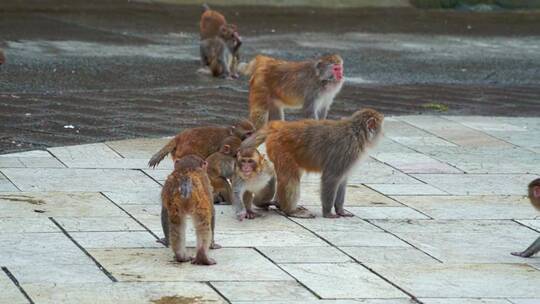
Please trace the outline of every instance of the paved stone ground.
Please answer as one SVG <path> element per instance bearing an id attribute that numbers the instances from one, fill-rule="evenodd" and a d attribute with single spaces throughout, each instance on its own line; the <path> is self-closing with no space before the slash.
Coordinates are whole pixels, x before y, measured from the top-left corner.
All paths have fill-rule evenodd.
<path id="1" fill-rule="evenodd" d="M 321 219 L 318 193 L 318 176 L 310 175 L 303 178 L 301 203 L 318 214 L 316 219 L 291 219 L 270 211 L 262 218 L 240 222 L 233 219 L 231 206 L 217 206 L 217 241 L 225 247 L 211 252 L 219 264 L 209 267 L 173 263 L 171 250 L 155 242 L 161 235 L 159 220 L 159 186 L 172 167 L 168 159 L 156 170 L 145 168 L 148 159 L 167 139 L 137 139 L 52 148 L 0 156 L 0 303 L 243 303 L 386 303 L 454 304 L 459 303 L 524 304 L 540 303 L 540 257 L 527 259 L 511 256 L 509 252 L 523 249 L 538 236 L 540 225 L 537 214 L 524 197 L 527 182 L 540 176 L 540 118 L 524 118 L 460 116 L 393 116 L 386 119 L 386 137 L 351 176 L 345 207 L 355 218 Z M 194 234 L 190 227 L 188 245 L 194 246 Z"/>

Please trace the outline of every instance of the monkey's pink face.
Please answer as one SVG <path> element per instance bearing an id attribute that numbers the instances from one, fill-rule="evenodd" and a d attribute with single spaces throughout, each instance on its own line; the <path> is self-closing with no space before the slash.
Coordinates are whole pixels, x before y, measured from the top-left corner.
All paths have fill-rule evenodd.
<path id="1" fill-rule="evenodd" d="M 341 81 L 343 78 L 343 66 L 340 64 L 334 64 L 332 67 L 332 72 L 334 76 L 334 77 L 337 81 Z"/>
<path id="2" fill-rule="evenodd" d="M 241 158 L 240 161 L 240 168 L 243 174 L 248 177 L 254 172 L 257 165 L 254 159 L 248 158 Z"/>
<path id="3" fill-rule="evenodd" d="M 540 197 L 540 186 L 536 186 L 534 187 L 533 188 L 533 189 L 532 193 L 534 198 L 539 199 Z"/>

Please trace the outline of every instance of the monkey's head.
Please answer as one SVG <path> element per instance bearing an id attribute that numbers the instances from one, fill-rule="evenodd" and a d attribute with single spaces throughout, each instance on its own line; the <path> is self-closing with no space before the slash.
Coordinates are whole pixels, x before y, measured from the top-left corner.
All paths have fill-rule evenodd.
<path id="1" fill-rule="evenodd" d="M 336 54 L 326 55 L 317 60 L 315 66 L 317 75 L 322 82 L 331 83 L 338 83 L 343 81 L 344 70 L 343 69 L 343 60 L 340 56 Z"/>
<path id="2" fill-rule="evenodd" d="M 223 39 L 228 45 L 230 42 L 232 48 L 236 47 L 242 43 L 242 40 L 238 32 L 237 27 L 236 25 L 232 24 L 225 24 L 220 26 L 219 31 L 219 37 Z"/>
<path id="3" fill-rule="evenodd" d="M 236 136 L 230 136 L 226 138 L 225 138 L 221 145 L 220 150 L 221 153 L 228 156 L 235 156 L 242 142 L 242 140 Z"/>
<path id="4" fill-rule="evenodd" d="M 358 134 L 365 134 L 365 137 L 370 144 L 372 145 L 376 143 L 382 135 L 384 115 L 373 109 L 365 108 L 354 113 L 351 118 L 352 123 L 353 127 L 353 131 Z"/>
<path id="5" fill-rule="evenodd" d="M 175 170 L 183 173 L 191 171 L 195 171 L 201 169 L 205 171 L 206 171 L 208 163 L 205 160 L 198 156 L 193 154 L 191 154 L 183 157 L 175 161 Z"/>
<path id="6" fill-rule="evenodd" d="M 253 124 L 248 120 L 246 119 L 242 119 L 244 120 L 237 121 L 230 129 L 230 134 L 235 136 L 243 140 L 245 139 L 255 132 L 255 128 Z"/>
<path id="7" fill-rule="evenodd" d="M 263 158 L 257 149 L 253 148 L 243 148 L 238 151 L 236 157 L 236 161 L 237 167 L 240 171 L 244 178 L 249 178 L 257 173 L 261 170 L 262 166 Z"/>
<path id="8" fill-rule="evenodd" d="M 529 184 L 528 189 L 528 196 L 530 200 L 534 207 L 538 210 L 540 210 L 540 178 L 534 180 Z"/>

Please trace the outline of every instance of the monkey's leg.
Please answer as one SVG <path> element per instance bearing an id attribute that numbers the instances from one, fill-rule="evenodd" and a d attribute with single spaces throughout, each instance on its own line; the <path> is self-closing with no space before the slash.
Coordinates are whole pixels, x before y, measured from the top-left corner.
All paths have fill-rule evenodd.
<path id="1" fill-rule="evenodd" d="M 529 257 L 535 254 L 540 251 L 540 237 L 539 237 L 525 250 L 522 252 L 512 252 L 511 254 L 515 256 L 524 257 Z"/>
<path id="2" fill-rule="evenodd" d="M 231 204 L 233 203 L 233 193 L 232 184 L 230 180 L 224 177 L 220 177 L 220 178 L 222 181 L 222 189 L 224 189 L 222 193 L 221 193 L 223 196 L 226 203 L 230 205 Z"/>
<path id="3" fill-rule="evenodd" d="M 186 251 L 185 232 L 185 215 L 179 215 L 177 223 L 173 223 L 173 222 L 169 220 L 170 237 L 171 245 L 173 251 L 175 255 L 176 262 L 185 262 L 190 261 L 193 257 L 188 256 Z"/>
<path id="4" fill-rule="evenodd" d="M 337 190 L 340 185 L 339 179 L 332 175 L 327 173 L 328 172 L 323 172 L 321 179 L 321 195 L 322 209 L 323 217 L 328 218 L 336 218 L 340 216 L 332 213 L 332 208 L 336 199 Z"/>
<path id="5" fill-rule="evenodd" d="M 286 162 L 280 164 L 284 167 L 276 170 L 277 174 L 277 198 L 280 209 L 289 217 L 306 218 L 314 218 L 314 215 L 306 209 L 297 207 L 297 203 L 299 199 L 300 185 L 300 171 L 294 162 Z"/>
<path id="6" fill-rule="evenodd" d="M 276 105 L 276 101 L 272 100 L 269 104 L 268 120 L 270 121 L 275 120 L 284 120 L 284 112 L 282 108 Z"/>
<path id="7" fill-rule="evenodd" d="M 212 265 L 217 263 L 214 259 L 208 257 L 208 253 L 212 240 L 211 215 L 200 213 L 195 213 L 193 217 L 193 222 L 195 226 L 197 241 L 197 250 L 195 258 L 192 260 L 192 264 L 203 265 Z"/>
<path id="8" fill-rule="evenodd" d="M 306 97 L 306 98 L 302 107 L 302 112 L 304 113 L 304 117 L 306 118 L 310 118 L 318 120 L 319 118 L 318 112 L 316 108 L 316 104 L 317 100 L 309 98 Z"/>
<path id="9" fill-rule="evenodd" d="M 345 178 L 338 187 L 336 194 L 336 197 L 334 203 L 334 207 L 337 215 L 340 216 L 346 217 L 350 217 L 355 216 L 350 213 L 349 213 L 344 210 L 344 204 L 346 191 L 347 181 Z"/>
<path id="10" fill-rule="evenodd" d="M 255 196 L 253 200 L 253 204 L 257 206 L 258 208 L 267 210 L 271 206 L 277 206 L 276 202 L 274 201 L 273 201 L 276 191 L 276 181 L 274 177 L 273 177 L 266 186 L 263 190 L 262 190 L 256 195 Z"/>
<path id="11" fill-rule="evenodd" d="M 212 204 L 212 217 L 211 224 L 212 238 L 210 246 L 210 249 L 219 249 L 223 247 L 215 242 L 215 208 Z"/>
<path id="12" fill-rule="evenodd" d="M 327 106 L 323 106 L 319 109 L 318 114 L 319 119 L 323 120 L 327 118 L 328 110 L 329 112 L 329 107 Z"/>
<path id="13" fill-rule="evenodd" d="M 245 209 L 245 213 L 244 217 L 248 219 L 253 219 L 257 217 L 262 216 L 261 215 L 253 211 L 252 206 L 253 201 L 255 196 L 253 192 L 246 191 L 243 196 L 244 205 Z"/>
<path id="14" fill-rule="evenodd" d="M 169 220 L 168 213 L 167 209 L 162 206 L 161 213 L 161 223 L 164 236 L 164 237 L 158 240 L 156 241 L 160 243 L 161 243 L 167 247 L 169 247 Z"/>

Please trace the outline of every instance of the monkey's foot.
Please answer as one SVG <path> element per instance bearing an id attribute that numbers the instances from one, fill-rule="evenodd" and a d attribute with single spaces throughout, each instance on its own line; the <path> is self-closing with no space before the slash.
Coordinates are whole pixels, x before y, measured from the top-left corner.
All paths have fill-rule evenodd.
<path id="1" fill-rule="evenodd" d="M 253 219 L 262 215 L 251 210 L 246 210 L 236 214 L 237 218 L 239 221 L 243 221 L 243 219 Z"/>
<path id="2" fill-rule="evenodd" d="M 330 212 L 331 213 L 323 214 L 324 219 L 325 218 L 339 218 L 340 216 L 339 214 L 335 214 Z"/>
<path id="3" fill-rule="evenodd" d="M 285 213 L 287 216 L 297 218 L 315 218 L 315 215 L 308 210 L 304 207 L 298 207 L 297 209 L 291 212 Z"/>
<path id="4" fill-rule="evenodd" d="M 193 259 L 193 257 L 185 255 L 186 256 L 176 255 L 175 256 L 175 260 L 180 263 L 192 261 Z"/>
<path id="5" fill-rule="evenodd" d="M 239 74 L 237 73 L 235 73 L 230 76 L 234 79 L 238 79 L 239 78 Z"/>
<path id="6" fill-rule="evenodd" d="M 340 211 L 336 211 L 336 214 L 341 217 L 354 217 L 354 215 L 350 213 L 345 211 L 346 210 L 342 210 Z"/>
<path id="7" fill-rule="evenodd" d="M 165 238 L 161 238 L 155 241 L 158 243 L 159 243 L 163 244 L 165 247 L 169 247 L 169 243 L 167 239 Z"/>
<path id="8" fill-rule="evenodd" d="M 204 251 L 201 251 L 199 250 L 196 255 L 195 259 L 192 260 L 192 264 L 199 265 L 212 265 L 216 264 L 216 261 L 213 259 L 208 257 Z"/>
<path id="9" fill-rule="evenodd" d="M 512 253 L 510 254 L 515 256 L 527 258 L 531 256 L 532 254 L 529 253 L 525 251 L 521 252 L 510 252 Z"/>
<path id="10" fill-rule="evenodd" d="M 211 246 L 210 244 L 210 249 L 221 249 L 222 247 L 222 246 L 214 242 L 212 242 Z"/>

